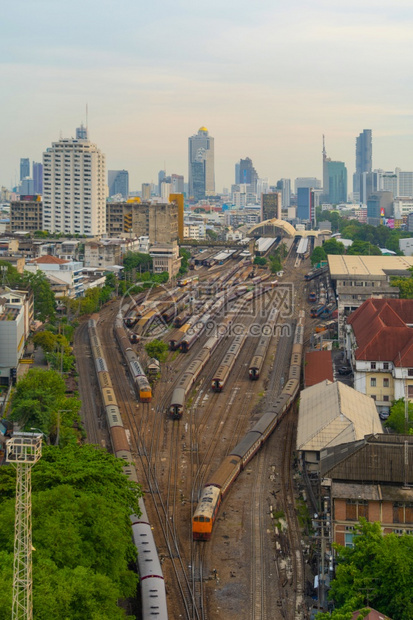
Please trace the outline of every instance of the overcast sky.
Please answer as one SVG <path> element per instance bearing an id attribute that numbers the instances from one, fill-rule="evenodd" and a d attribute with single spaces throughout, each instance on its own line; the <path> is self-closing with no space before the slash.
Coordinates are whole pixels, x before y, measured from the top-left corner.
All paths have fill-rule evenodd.
<path id="1" fill-rule="evenodd" d="M 156 181 L 158 170 L 187 175 L 188 138 L 204 124 L 215 139 L 215 168 L 217 192 L 234 182 L 234 163 L 242 157 L 251 157 L 259 175 L 275 183 L 280 177 L 321 176 L 322 133 L 326 136 L 327 155 L 345 162 L 349 172 L 349 192 L 355 164 L 355 138 L 365 127 L 373 130 L 373 167 L 413 170 L 413 67 L 413 0 L 210 0 L 201 3 L 194 0 L 69 0 L 10 0 L 2 5 L 0 45 L 0 183 L 9 187 L 19 178 L 20 156 L 40 162 L 43 150 L 61 137 L 74 137 L 76 127 L 86 120 L 86 103 L 90 138 L 106 153 L 107 169 L 129 169 L 131 190 L 139 189 L 142 182 Z"/>

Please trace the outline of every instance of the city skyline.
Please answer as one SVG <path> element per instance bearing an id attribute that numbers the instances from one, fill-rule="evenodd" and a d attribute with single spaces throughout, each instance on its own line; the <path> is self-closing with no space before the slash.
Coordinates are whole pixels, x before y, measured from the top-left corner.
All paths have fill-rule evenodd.
<path id="1" fill-rule="evenodd" d="M 125 0 L 121 11 L 114 14 L 110 6 L 93 1 L 86 3 L 75 2 L 59 7 L 46 1 L 33 10 L 20 11 L 22 2 L 3 8 L 4 23 L 11 24 L 2 36 L 0 73 L 4 94 L 1 105 L 3 123 L 0 153 L 0 183 L 8 187 L 18 182 L 20 158 L 40 161 L 43 150 L 61 137 L 72 138 L 72 128 L 86 122 L 86 103 L 90 138 L 106 154 L 108 170 L 129 170 L 131 190 L 139 190 L 143 182 L 156 182 L 157 172 L 165 166 L 169 173 L 183 174 L 188 181 L 187 138 L 204 125 L 215 139 L 215 170 L 217 191 L 231 184 L 235 162 L 249 156 L 262 177 L 275 184 L 278 179 L 308 176 L 322 177 L 321 163 L 322 135 L 326 136 L 327 151 L 332 160 L 345 162 L 350 180 L 355 170 L 355 139 L 366 128 L 373 129 L 373 168 L 412 170 L 411 87 L 408 78 L 412 54 L 411 31 L 413 8 L 406 0 L 357 3 L 319 0 L 309 4 L 299 0 L 289 7 L 285 3 L 261 0 L 252 7 L 245 1 L 221 3 L 213 0 L 205 7 L 181 0 L 171 5 L 159 0 L 150 6 Z"/>

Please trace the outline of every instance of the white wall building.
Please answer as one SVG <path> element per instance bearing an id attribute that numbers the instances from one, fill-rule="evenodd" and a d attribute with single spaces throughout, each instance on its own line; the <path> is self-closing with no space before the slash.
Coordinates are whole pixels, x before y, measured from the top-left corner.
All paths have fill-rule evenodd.
<path id="1" fill-rule="evenodd" d="M 97 146 L 87 139 L 87 131 L 83 128 L 77 130 L 77 139 L 62 139 L 54 143 L 43 154 L 43 229 L 52 232 L 78 233 L 92 236 L 104 234 L 106 229 L 106 196 L 107 192 L 105 158 Z"/>
<path id="2" fill-rule="evenodd" d="M 26 264 L 25 269 L 30 272 L 35 273 L 39 270 L 43 271 L 47 277 L 53 277 L 55 284 L 58 279 L 68 286 L 68 297 L 73 298 L 84 295 L 83 278 L 82 270 L 83 266 L 81 262 L 69 261 L 53 256 L 48 255 L 36 259 Z"/>

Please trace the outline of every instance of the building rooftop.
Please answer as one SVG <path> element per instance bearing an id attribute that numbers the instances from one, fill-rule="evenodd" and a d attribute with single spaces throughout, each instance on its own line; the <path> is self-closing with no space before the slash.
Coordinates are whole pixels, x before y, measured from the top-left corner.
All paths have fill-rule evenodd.
<path id="1" fill-rule="evenodd" d="M 332 279 L 349 276 L 369 276 L 386 277 L 386 275 L 396 275 L 401 274 L 408 275 L 407 270 L 413 266 L 413 256 L 363 256 L 341 255 L 329 255 L 328 260 L 329 268 Z"/>
<path id="2" fill-rule="evenodd" d="M 319 451 L 326 447 L 355 441 L 363 438 L 370 433 L 382 433 L 382 427 L 374 401 L 369 397 L 340 382 L 331 383 L 327 380 L 301 391 L 296 445 L 298 450 L 309 451 Z"/>
<path id="3" fill-rule="evenodd" d="M 306 388 L 319 383 L 325 380 L 334 381 L 332 355 L 331 351 L 326 351 L 312 351 L 306 353 L 304 369 L 305 386 Z"/>
<path id="4" fill-rule="evenodd" d="M 349 446 L 337 446 L 327 450 L 326 454 L 321 453 L 321 471 L 322 475 L 335 480 L 342 480 L 347 482 L 368 483 L 380 483 L 386 490 L 388 498 L 392 495 L 387 484 L 402 484 L 406 482 L 411 486 L 413 482 L 413 435 L 394 435 L 381 433 L 368 435 L 361 441 Z"/>
<path id="5" fill-rule="evenodd" d="M 347 319 L 347 323 L 352 326 L 357 344 L 355 355 L 355 360 L 391 361 L 395 366 L 408 367 L 413 367 L 413 300 L 389 299 L 378 299 L 372 298 L 367 300 Z"/>
<path id="6" fill-rule="evenodd" d="M 38 264 L 62 264 L 69 263 L 70 261 L 56 257 L 56 256 L 49 255 L 45 255 L 34 259 L 30 262 L 34 262 Z"/>

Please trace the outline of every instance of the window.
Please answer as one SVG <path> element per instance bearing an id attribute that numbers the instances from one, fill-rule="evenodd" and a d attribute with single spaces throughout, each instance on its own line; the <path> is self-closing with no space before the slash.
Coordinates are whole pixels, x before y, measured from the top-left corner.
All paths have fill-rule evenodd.
<path id="1" fill-rule="evenodd" d="M 383 368 L 384 370 L 388 370 L 389 368 L 389 363 L 385 362 L 384 364 L 383 362 Z"/>
<path id="2" fill-rule="evenodd" d="M 389 378 L 384 378 L 383 381 L 383 387 L 388 388 L 389 386 Z"/>
<path id="3" fill-rule="evenodd" d="M 388 395 L 384 395 L 383 397 L 383 401 L 385 402 L 389 402 L 389 397 Z"/>
<path id="4" fill-rule="evenodd" d="M 351 548 L 354 546 L 353 542 L 354 534 L 350 533 L 346 533 L 345 536 L 345 547 L 347 547 Z"/>
<path id="5" fill-rule="evenodd" d="M 376 387 L 376 378 L 371 378 L 370 381 L 370 386 L 372 387 Z"/>
<path id="6" fill-rule="evenodd" d="M 370 369 L 372 370 L 376 370 L 376 362 L 371 362 L 370 365 Z"/>
<path id="7" fill-rule="evenodd" d="M 413 368 L 409 368 L 408 371 L 408 376 L 411 377 L 413 376 Z"/>
<path id="8" fill-rule="evenodd" d="M 408 399 L 413 398 L 413 385 L 409 385 L 407 386 L 408 388 Z"/>
<path id="9" fill-rule="evenodd" d="M 404 515 L 403 504 L 399 502 L 395 502 L 393 505 L 393 523 L 403 523 L 404 521 Z"/>

